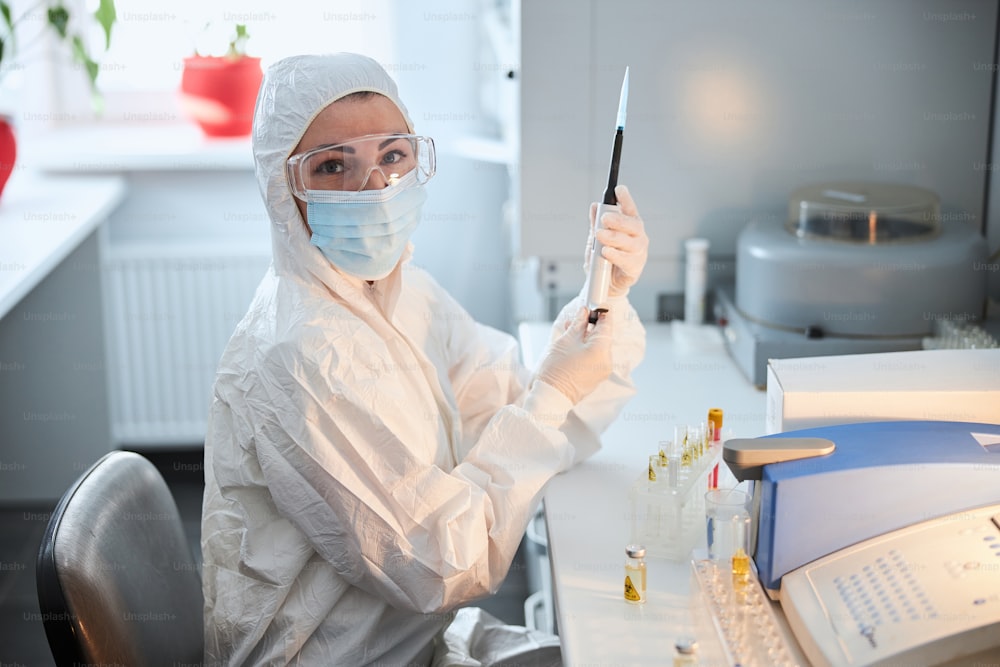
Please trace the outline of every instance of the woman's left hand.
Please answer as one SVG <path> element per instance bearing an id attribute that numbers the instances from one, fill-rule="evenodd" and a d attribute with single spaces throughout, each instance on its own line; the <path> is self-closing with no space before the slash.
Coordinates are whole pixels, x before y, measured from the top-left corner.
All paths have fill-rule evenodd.
<path id="1" fill-rule="evenodd" d="M 621 296 L 627 294 L 631 286 L 637 282 L 647 261 L 649 240 L 644 229 L 644 224 L 639 214 L 633 198 L 625 185 L 618 185 L 615 189 L 620 213 L 605 213 L 602 217 L 602 229 L 596 230 L 596 240 L 603 245 L 602 256 L 613 265 L 609 296 Z M 590 208 L 590 220 L 591 230 L 585 255 L 585 270 L 589 271 L 591 254 L 594 245 L 597 204 L 593 203 Z"/>

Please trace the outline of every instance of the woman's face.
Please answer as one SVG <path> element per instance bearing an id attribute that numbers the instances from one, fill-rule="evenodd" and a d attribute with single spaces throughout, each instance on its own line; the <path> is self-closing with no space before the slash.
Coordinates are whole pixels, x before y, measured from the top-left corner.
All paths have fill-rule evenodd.
<path id="1" fill-rule="evenodd" d="M 307 151 L 322 145 L 336 144 L 367 135 L 398 133 L 405 134 L 409 132 L 404 117 L 396 105 L 384 95 L 375 94 L 371 96 L 356 98 L 349 97 L 337 101 L 324 108 L 310 124 L 296 148 L 292 151 L 292 155 Z M 295 202 L 310 234 L 307 216 L 306 203 L 296 198 Z M 381 183 L 372 179 L 366 189 L 385 187 L 385 183 Z"/>

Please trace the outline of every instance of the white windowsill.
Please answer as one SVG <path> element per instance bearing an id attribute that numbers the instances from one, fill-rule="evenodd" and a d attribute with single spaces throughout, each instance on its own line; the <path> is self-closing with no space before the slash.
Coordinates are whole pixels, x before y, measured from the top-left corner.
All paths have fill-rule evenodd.
<path id="1" fill-rule="evenodd" d="M 40 136 L 27 138 L 18 148 L 18 161 L 24 166 L 43 171 L 81 173 L 143 171 L 188 171 L 253 170 L 250 138 L 208 138 L 193 123 L 120 126 L 98 125 L 69 125 L 56 128 Z"/>

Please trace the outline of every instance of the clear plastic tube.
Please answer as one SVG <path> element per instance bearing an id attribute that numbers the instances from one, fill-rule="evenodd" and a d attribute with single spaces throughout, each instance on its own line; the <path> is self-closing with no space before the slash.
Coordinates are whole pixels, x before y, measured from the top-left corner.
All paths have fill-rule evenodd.
<path id="1" fill-rule="evenodd" d="M 685 311 L 684 319 L 686 323 L 695 324 L 703 324 L 705 314 L 705 298 L 707 286 L 707 261 L 709 242 L 705 239 L 695 238 L 685 241 L 686 260 L 685 300 L 684 301 Z"/>

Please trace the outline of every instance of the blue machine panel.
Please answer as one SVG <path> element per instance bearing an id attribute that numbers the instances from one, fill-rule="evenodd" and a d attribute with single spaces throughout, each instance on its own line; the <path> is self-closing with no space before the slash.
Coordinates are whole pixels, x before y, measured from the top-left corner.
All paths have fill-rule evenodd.
<path id="1" fill-rule="evenodd" d="M 836 449 L 830 455 L 764 466 L 761 483 L 758 540 L 755 560 L 761 581 L 768 590 L 779 590 L 782 574 L 855 543 L 920 521 L 1000 502 L 1000 425 L 952 422 L 899 421 L 830 426 L 777 434 L 768 437 L 823 437 L 835 442 Z"/>

